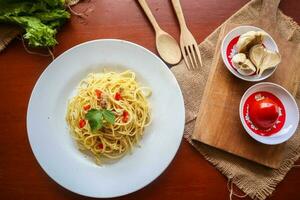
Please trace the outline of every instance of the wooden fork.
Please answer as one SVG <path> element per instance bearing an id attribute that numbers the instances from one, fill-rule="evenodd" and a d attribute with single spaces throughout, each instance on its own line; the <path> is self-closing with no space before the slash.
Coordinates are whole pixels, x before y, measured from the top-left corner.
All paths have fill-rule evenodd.
<path id="1" fill-rule="evenodd" d="M 180 43 L 181 51 L 185 61 L 188 70 L 194 70 L 199 68 L 202 66 L 202 62 L 200 52 L 196 41 L 191 33 L 188 29 L 184 18 L 181 6 L 179 0 L 172 0 L 172 3 L 179 22 L 181 31 L 180 38 Z"/>

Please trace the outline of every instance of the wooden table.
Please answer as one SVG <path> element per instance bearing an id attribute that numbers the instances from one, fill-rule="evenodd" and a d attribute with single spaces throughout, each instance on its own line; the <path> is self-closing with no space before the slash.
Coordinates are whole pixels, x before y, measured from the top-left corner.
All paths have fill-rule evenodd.
<path id="1" fill-rule="evenodd" d="M 89 199 L 68 191 L 57 184 L 41 169 L 33 155 L 27 138 L 26 123 L 26 114 L 28 101 L 34 85 L 40 75 L 50 62 L 50 58 L 26 54 L 20 41 L 14 40 L 5 51 L 0 54 L 0 138 L 0 199 L 6 200 L 15 199 L 45 199 Z M 55 56 L 59 55 L 73 46 L 86 41 L 101 38 L 119 38 L 137 43 L 156 53 L 153 30 L 135 0 L 91 0 L 87 4 L 87 0 L 73 8 L 79 12 L 93 6 L 94 10 L 85 21 L 74 16 L 61 30 L 58 35 L 58 40 L 60 44 L 55 47 Z M 123 199 L 226 199 L 230 198 L 226 187 L 227 179 L 222 175 L 199 154 L 196 150 L 183 140 L 177 155 L 171 164 L 164 173 L 148 186 L 135 193 L 119 198 Z M 188 25 L 199 43 L 225 20 L 247 2 L 246 0 L 216 0 L 212 1 L 202 0 L 182 0 L 182 5 Z M 162 28 L 178 39 L 179 35 L 178 25 L 169 0 L 148 0 L 149 4 Z M 300 168 L 293 168 L 279 185 L 270 199 L 300 199 L 299 187 L 300 183 Z M 300 3 L 296 0 L 283 0 L 280 6 L 284 13 L 292 17 L 300 24 Z"/>

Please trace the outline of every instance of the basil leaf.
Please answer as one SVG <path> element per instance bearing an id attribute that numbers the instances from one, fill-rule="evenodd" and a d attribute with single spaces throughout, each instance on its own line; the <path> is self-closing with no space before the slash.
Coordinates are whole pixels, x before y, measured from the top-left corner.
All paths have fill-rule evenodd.
<path id="1" fill-rule="evenodd" d="M 102 128 L 103 124 L 103 123 L 104 118 L 106 122 L 113 124 L 115 123 L 115 116 L 113 112 L 105 109 L 102 110 L 92 109 L 90 110 L 89 110 L 85 116 L 85 117 L 88 121 L 92 131 L 93 132 Z"/>
<path id="2" fill-rule="evenodd" d="M 113 112 L 109 110 L 102 110 L 102 113 L 105 120 L 110 123 L 113 124 L 115 123 L 115 116 Z"/>
<path id="3" fill-rule="evenodd" d="M 101 111 L 96 109 L 93 109 L 89 110 L 85 116 L 88 121 L 92 131 L 98 130 L 98 129 L 102 128 L 103 122 L 103 116 Z"/>
<path id="4" fill-rule="evenodd" d="M 92 131 L 93 132 L 102 128 L 102 120 L 97 120 L 99 121 L 93 120 L 88 120 L 90 126 Z"/>

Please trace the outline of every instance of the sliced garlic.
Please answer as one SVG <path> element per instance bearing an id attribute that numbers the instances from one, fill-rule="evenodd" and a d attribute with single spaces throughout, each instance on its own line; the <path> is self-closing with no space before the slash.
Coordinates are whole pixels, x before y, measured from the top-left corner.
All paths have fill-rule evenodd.
<path id="1" fill-rule="evenodd" d="M 279 53 L 278 52 L 274 52 L 266 49 L 262 44 L 259 44 L 252 47 L 249 52 L 249 57 L 252 62 L 257 68 L 257 73 L 260 77 L 264 71 L 275 67 L 281 62 L 281 57 Z"/>
<path id="2" fill-rule="evenodd" d="M 267 35 L 264 31 L 250 31 L 245 33 L 240 36 L 238 41 L 236 45 L 237 49 L 238 49 L 238 53 L 244 53 L 248 52 L 251 47 L 257 44 L 261 44 L 263 40 Z"/>
<path id="3" fill-rule="evenodd" d="M 264 53 L 265 49 L 264 46 L 260 44 L 253 46 L 249 51 L 249 57 L 253 64 L 258 68 L 259 68 L 259 65 L 260 67 L 263 61 L 265 52 Z"/>
<path id="4" fill-rule="evenodd" d="M 249 75 L 251 75 L 256 72 L 256 68 L 255 67 L 249 59 L 247 59 L 246 55 L 243 53 L 239 53 L 235 55 L 234 55 L 232 59 L 232 62 L 235 67 L 240 74 L 248 76 Z"/>

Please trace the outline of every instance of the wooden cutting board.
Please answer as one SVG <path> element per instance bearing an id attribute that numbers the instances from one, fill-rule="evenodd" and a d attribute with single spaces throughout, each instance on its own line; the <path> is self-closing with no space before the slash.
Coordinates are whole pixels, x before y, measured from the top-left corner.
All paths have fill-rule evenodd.
<path id="1" fill-rule="evenodd" d="M 196 140 L 220 149 L 236 155 L 256 162 L 268 167 L 274 168 L 278 168 L 283 158 L 282 150 L 285 148 L 285 143 L 278 145 L 268 145 L 262 144 L 256 141 L 249 136 L 242 126 L 239 116 L 239 105 L 241 97 L 248 88 L 254 84 L 239 79 L 230 73 L 223 62 L 220 52 L 220 45 L 225 35 L 233 28 L 238 25 L 225 25 L 221 31 L 216 49 L 212 66 L 201 103 L 192 139 Z M 297 55 L 291 57 L 292 53 L 291 46 L 278 35 L 270 29 L 255 25 L 269 32 L 276 41 L 282 56 L 282 61 L 272 76 L 265 81 L 274 82 L 281 85 L 295 95 L 297 90 L 298 84 L 294 84 L 300 71 L 297 68 L 298 63 Z"/>

